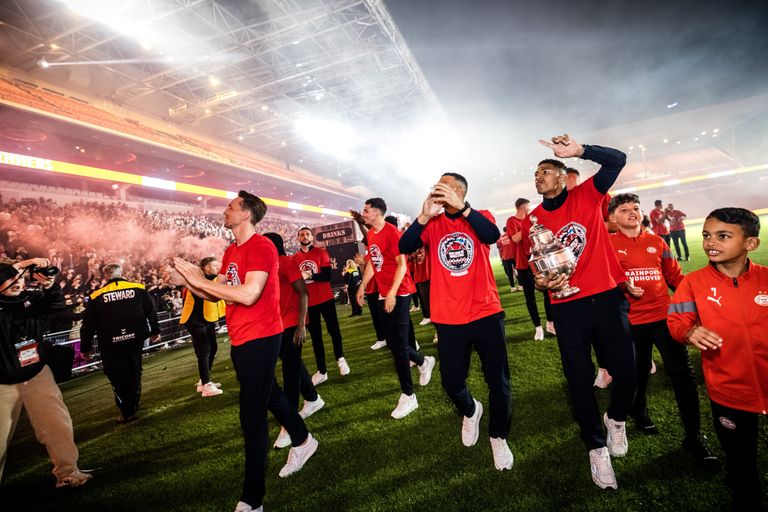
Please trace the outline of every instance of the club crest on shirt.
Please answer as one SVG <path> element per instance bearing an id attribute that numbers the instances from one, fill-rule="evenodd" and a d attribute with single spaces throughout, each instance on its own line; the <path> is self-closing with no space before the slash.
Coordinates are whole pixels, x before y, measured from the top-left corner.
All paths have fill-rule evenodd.
<path id="1" fill-rule="evenodd" d="M 236 286 L 242 284 L 239 277 L 237 264 L 233 262 L 230 262 L 227 269 L 225 274 L 226 278 L 226 284 L 230 286 Z"/>
<path id="2" fill-rule="evenodd" d="M 760 291 L 754 298 L 755 303 L 760 306 L 768 306 L 768 294 L 763 293 L 765 292 Z"/>
<path id="3" fill-rule="evenodd" d="M 307 259 L 303 261 L 299 264 L 299 268 L 301 272 L 310 272 L 313 274 L 319 274 L 319 269 L 316 264 L 314 260 Z"/>
<path id="4" fill-rule="evenodd" d="M 380 249 L 377 244 L 371 244 L 368 249 L 370 258 L 376 270 L 376 272 L 380 272 L 382 268 L 383 264 L 383 256 Z"/>
<path id="5" fill-rule="evenodd" d="M 648 246 L 646 249 L 648 253 L 653 254 L 657 253 L 658 252 L 656 248 L 652 246 Z"/>
<path id="6" fill-rule="evenodd" d="M 570 222 L 565 225 L 557 232 L 556 237 L 564 246 L 569 247 L 577 259 L 578 260 L 585 247 L 587 242 L 586 229 L 583 225 L 575 222 Z"/>
<path id="7" fill-rule="evenodd" d="M 455 232 L 446 235 L 439 241 L 437 253 L 439 260 L 443 267 L 450 272 L 451 276 L 460 276 L 468 273 L 468 269 L 472 262 L 475 254 L 474 242 L 469 236 L 462 232 Z"/>

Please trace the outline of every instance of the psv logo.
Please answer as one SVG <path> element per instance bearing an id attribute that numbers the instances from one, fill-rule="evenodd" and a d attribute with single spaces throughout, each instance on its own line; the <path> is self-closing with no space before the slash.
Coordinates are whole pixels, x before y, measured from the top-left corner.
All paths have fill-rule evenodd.
<path id="1" fill-rule="evenodd" d="M 301 272 L 310 272 L 314 274 L 320 273 L 316 263 L 312 260 L 304 260 L 299 264 L 299 268 Z"/>
<path id="2" fill-rule="evenodd" d="M 225 274 L 226 278 L 226 284 L 232 286 L 236 286 L 242 284 L 239 277 L 237 264 L 233 262 L 229 263 L 229 264 Z"/>
<path id="3" fill-rule="evenodd" d="M 451 276 L 460 276 L 468 273 L 468 269 L 474 258 L 475 253 L 474 242 L 469 236 L 462 232 L 456 232 L 444 236 L 440 241 L 438 245 L 438 258 L 443 267 L 450 272 Z"/>
<path id="4" fill-rule="evenodd" d="M 577 260 L 578 260 L 585 247 L 587 242 L 586 229 L 583 225 L 575 222 L 570 222 L 560 229 L 555 236 L 565 246 L 570 248 Z"/>
<path id="5" fill-rule="evenodd" d="M 380 249 L 377 244 L 372 244 L 369 248 L 369 254 L 371 261 L 375 268 L 376 272 L 380 272 L 382 268 L 384 259 Z"/>

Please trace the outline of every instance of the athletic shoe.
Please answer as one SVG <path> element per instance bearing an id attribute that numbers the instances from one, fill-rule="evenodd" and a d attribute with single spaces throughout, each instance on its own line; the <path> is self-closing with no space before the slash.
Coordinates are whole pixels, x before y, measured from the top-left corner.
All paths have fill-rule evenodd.
<path id="1" fill-rule="evenodd" d="M 683 443 L 683 449 L 688 453 L 695 458 L 698 463 L 705 469 L 712 472 L 716 472 L 719 471 L 721 464 L 719 460 L 709 449 L 706 443 L 706 438 L 701 434 L 699 434 L 694 437 L 686 437 Z"/>
<path id="2" fill-rule="evenodd" d="M 317 386 L 322 383 L 328 380 L 328 376 L 326 371 L 326 373 L 322 373 L 318 371 L 311 377 L 312 385 Z"/>
<path id="3" fill-rule="evenodd" d="M 595 484 L 602 489 L 610 488 L 617 489 L 618 487 L 615 475 L 612 466 L 609 451 L 605 446 L 601 448 L 590 450 L 589 454 L 592 478 Z"/>
<path id="4" fill-rule="evenodd" d="M 409 313 L 410 312 L 415 312 L 420 311 L 420 308 L 416 306 L 411 306 Z"/>
<path id="5" fill-rule="evenodd" d="M 301 446 L 291 448 L 289 452 L 287 461 L 285 465 L 279 472 L 279 476 L 284 478 L 299 471 L 316 451 L 318 446 L 317 440 L 309 433 L 307 439 Z"/>
<path id="6" fill-rule="evenodd" d="M 239 501 L 236 506 L 235 511 L 236 512 L 263 512 L 263 505 L 255 509 L 246 503 Z"/>
<path id="7" fill-rule="evenodd" d="M 519 291 L 524 291 L 524 289 L 522 285 L 519 285 L 515 288 Z"/>
<path id="8" fill-rule="evenodd" d="M 657 369 L 654 361 L 652 359 L 651 364 L 651 368 L 649 373 L 652 375 L 656 373 Z"/>
<path id="9" fill-rule="evenodd" d="M 432 323 L 431 319 L 429 318 L 425 318 L 418 324 L 421 326 L 427 325 Z"/>
<path id="10" fill-rule="evenodd" d="M 464 446 L 470 447 L 476 444 L 479 436 L 479 426 L 483 411 L 483 407 L 481 403 L 475 399 L 473 399 L 476 409 L 472 417 L 463 417 L 462 431 L 461 435 Z"/>
<path id="11" fill-rule="evenodd" d="M 645 408 L 641 411 L 633 415 L 633 419 L 637 430 L 643 433 L 648 434 L 657 434 L 658 430 L 650 417 L 648 408 Z"/>
<path id="12" fill-rule="evenodd" d="M 626 430 L 626 422 L 615 421 L 609 418 L 606 412 L 603 417 L 603 421 L 606 427 L 607 431 L 606 443 L 608 448 L 609 454 L 614 457 L 621 457 L 625 456 L 628 450 L 628 444 Z"/>
<path id="13" fill-rule="evenodd" d="M 224 391 L 217 387 L 214 382 L 209 382 L 204 385 L 201 393 L 203 397 L 210 397 L 222 394 Z"/>
<path id="14" fill-rule="evenodd" d="M 71 487 L 78 487 L 83 485 L 89 481 L 92 477 L 92 475 L 88 473 L 82 471 L 78 469 L 74 469 L 70 474 L 65 477 L 58 479 L 55 485 L 56 488 Z"/>
<path id="15" fill-rule="evenodd" d="M 378 340 L 371 346 L 371 350 L 378 350 L 386 346 L 387 344 L 386 340 Z"/>
<path id="16" fill-rule="evenodd" d="M 505 470 L 509 470 L 513 467 L 514 458 L 507 443 L 506 439 L 502 438 L 490 438 L 494 461 L 494 464 L 497 470 L 501 471 Z"/>
<path id="17" fill-rule="evenodd" d="M 510 292 L 513 293 L 517 291 L 517 287 L 513 286 L 510 288 Z"/>
<path id="18" fill-rule="evenodd" d="M 612 381 L 612 377 L 605 368 L 599 368 L 598 373 L 593 385 L 599 388 L 604 389 L 608 387 Z"/>
<path id="19" fill-rule="evenodd" d="M 124 424 L 129 423 L 138 419 L 138 416 L 134 414 L 127 417 L 125 417 L 121 414 L 119 415 L 118 415 L 115 421 L 119 424 Z"/>
<path id="20" fill-rule="evenodd" d="M 316 412 L 323 408 L 325 403 L 318 393 L 317 399 L 314 401 L 304 401 L 304 404 L 299 414 L 303 420 L 311 416 Z"/>
<path id="21" fill-rule="evenodd" d="M 432 356 L 424 356 L 424 362 L 418 368 L 420 373 L 419 382 L 420 386 L 424 386 L 428 385 L 431 379 L 433 370 L 435 366 L 436 362 L 435 358 Z"/>
<path id="22" fill-rule="evenodd" d="M 337 360 L 337 362 L 339 370 L 341 376 L 345 376 L 349 374 L 350 372 L 350 368 L 344 357 L 342 357 Z"/>
<path id="23" fill-rule="evenodd" d="M 200 393 L 203 391 L 203 385 L 201 381 L 202 380 L 198 380 L 196 384 L 196 390 L 199 394 Z M 213 383 L 217 388 L 221 388 L 221 383 Z"/>
<path id="24" fill-rule="evenodd" d="M 435 335 L 433 339 L 433 344 L 438 344 L 439 340 L 438 342 L 438 335 L 436 332 Z"/>
<path id="25" fill-rule="evenodd" d="M 419 351 L 420 349 L 420 345 L 417 340 L 414 340 L 415 347 L 416 351 Z"/>
<path id="26" fill-rule="evenodd" d="M 535 341 L 540 341 L 544 340 L 544 331 L 542 327 L 541 326 L 537 326 L 535 331 L 534 340 Z"/>
<path id="27" fill-rule="evenodd" d="M 546 324 L 545 331 L 549 333 L 556 336 L 556 330 L 553 321 L 547 321 Z"/>
<path id="28" fill-rule="evenodd" d="M 273 448 L 276 449 L 281 449 L 290 446 L 292 443 L 290 435 L 284 427 L 281 427 L 279 434 L 274 443 Z"/>
<path id="29" fill-rule="evenodd" d="M 401 393 L 398 403 L 397 407 L 391 412 L 391 417 L 396 419 L 400 419 L 406 416 L 418 408 L 418 404 L 415 393 L 409 396 Z"/>

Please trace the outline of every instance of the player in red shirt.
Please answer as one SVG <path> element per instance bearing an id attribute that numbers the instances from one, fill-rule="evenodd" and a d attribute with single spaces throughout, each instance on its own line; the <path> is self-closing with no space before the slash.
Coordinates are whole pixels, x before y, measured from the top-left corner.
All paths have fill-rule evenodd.
<path id="1" fill-rule="evenodd" d="M 281 340 L 280 357 L 282 364 L 283 382 L 285 394 L 294 408 L 298 407 L 299 394 L 304 397 L 304 406 L 298 414 L 305 419 L 324 407 L 325 403 L 318 393 L 301 358 L 301 354 L 306 335 L 305 327 L 308 307 L 308 295 L 302 275 L 294 259 L 286 255 L 283 238 L 278 233 L 270 232 L 263 235 L 272 241 L 278 253 L 280 294 L 280 308 L 284 329 Z M 291 439 L 287 429 L 283 426 L 273 446 L 278 449 L 291 446 Z"/>
<path id="2" fill-rule="evenodd" d="M 321 321 L 321 315 L 331 337 L 334 353 L 341 376 L 347 376 L 350 372 L 350 368 L 344 356 L 342 337 L 333 295 L 330 284 L 331 274 L 331 267 L 330 258 L 326 249 L 312 246 L 314 238 L 310 227 L 301 227 L 297 234 L 301 249 L 293 256 L 297 263 L 304 277 L 309 296 L 308 328 L 312 341 L 318 371 L 312 377 L 312 381 L 315 387 L 328 379 Z"/>
<path id="3" fill-rule="evenodd" d="M 759 421 L 768 414 L 768 337 L 765 332 L 768 321 L 768 267 L 754 263 L 747 255 L 759 246 L 760 220 L 754 213 L 742 208 L 721 208 L 711 212 L 704 222 L 702 246 L 709 259 L 709 265 L 686 275 L 673 296 L 669 310 L 668 325 L 673 338 L 682 343 L 691 344 L 700 350 L 704 377 L 711 405 L 714 428 L 726 457 L 726 478 L 731 490 L 734 510 L 762 511 L 761 471 L 757 464 Z"/>
<path id="4" fill-rule="evenodd" d="M 497 248 L 502 262 L 502 266 L 510 284 L 510 291 L 513 292 L 518 291 L 514 283 L 516 271 L 515 261 L 516 249 L 513 243 L 510 239 L 507 228 L 505 225 L 502 235 L 496 243 Z M 522 286 L 520 286 L 519 290 L 522 290 Z"/>
<path id="5" fill-rule="evenodd" d="M 629 319 L 636 352 L 636 363 L 638 378 L 637 390 L 632 415 L 639 431 L 646 433 L 656 433 L 657 429 L 650 417 L 647 406 L 646 393 L 651 367 L 651 357 L 654 344 L 663 358 L 665 369 L 671 380 L 685 432 L 683 447 L 705 467 L 714 470 L 719 469 L 719 463 L 709 450 L 700 431 L 700 411 L 698 393 L 687 348 L 675 342 L 670 335 L 666 321 L 670 300 L 668 289 L 675 289 L 683 279 L 680 267 L 666 243 L 658 235 L 645 233 L 642 227 L 642 215 L 637 194 L 620 194 L 612 198 L 609 207 L 610 220 L 619 228 L 610 237 L 616 256 L 628 279 L 625 290 L 629 296 L 630 309 Z"/>
<path id="6" fill-rule="evenodd" d="M 662 201 L 657 199 L 654 203 L 654 209 L 650 212 L 649 216 L 651 223 L 651 227 L 655 234 L 661 237 L 668 245 L 671 243 L 670 238 L 669 230 L 665 222 L 668 220 L 667 213 L 662 207 Z"/>
<path id="7" fill-rule="evenodd" d="M 528 265 L 530 254 L 530 245 L 528 237 L 522 237 L 522 223 L 529 213 L 530 201 L 524 198 L 519 198 L 515 201 L 516 213 L 507 219 L 505 228 L 516 251 L 514 259 L 519 282 L 524 292 L 526 306 L 535 329 L 534 341 L 542 341 L 545 337 L 538 310 L 533 275 Z M 548 293 L 543 291 L 546 322 L 546 331 L 555 336 L 556 332 L 552 319 L 551 304 Z"/>
<path id="8" fill-rule="evenodd" d="M 512 469 L 513 456 L 507 443 L 511 422 L 511 403 L 510 380 L 504 325 L 504 315 L 490 262 L 490 245 L 498 240 L 500 233 L 490 212 L 472 209 L 466 200 L 467 180 L 457 173 L 444 173 L 422 205 L 422 211 L 400 240 L 400 251 L 410 254 L 422 246 L 427 249 L 430 257 L 431 277 L 430 281 L 431 317 L 438 333 L 441 376 L 443 387 L 463 417 L 461 438 L 464 446 L 473 446 L 478 441 L 480 421 L 483 413 L 483 405 L 472 396 L 467 384 L 473 345 L 480 358 L 485 379 L 488 385 L 490 415 L 489 432 L 495 467 L 499 470 Z"/>
<path id="9" fill-rule="evenodd" d="M 604 224 L 601 205 L 604 196 L 615 181 L 626 161 L 626 155 L 615 149 L 577 144 L 567 135 L 552 138 L 552 142 L 540 141 L 560 158 L 577 157 L 598 162 L 602 166 L 595 175 L 571 190 L 566 189 L 566 166 L 559 160 L 547 159 L 540 162 L 535 173 L 535 188 L 543 197 L 543 201 L 523 223 L 523 233 L 529 232 L 532 217 L 551 230 L 562 243 L 571 248 L 578 261 L 575 271 L 569 278 L 570 285 L 581 289 L 578 293 L 563 299 L 552 298 L 552 307 L 562 364 L 583 442 L 588 446 L 593 481 L 601 488 L 618 488 L 609 456 L 623 456 L 627 453 L 626 418 L 632 406 L 637 382 L 633 344 L 627 317 L 629 305 L 610 270 L 609 261 L 613 251 Z M 596 344 L 602 351 L 607 369 L 613 377 L 610 402 L 601 424 L 600 413 L 593 389 L 594 367 L 591 357 L 591 343 Z M 552 280 L 539 273 L 535 276 L 537 287 L 556 291 L 566 283 L 567 276 L 562 275 Z"/>
<path id="10" fill-rule="evenodd" d="M 429 258 L 425 249 L 421 248 L 408 257 L 412 261 L 414 282 L 421 298 L 422 307 L 421 309 L 423 318 L 419 325 L 423 326 L 431 323 L 430 302 L 429 296 L 430 292 L 430 271 Z"/>
<path id="11" fill-rule="evenodd" d="M 687 244 L 684 220 L 687 216 L 685 213 L 679 210 L 675 209 L 673 204 L 669 203 L 665 211 L 670 223 L 669 232 L 671 239 L 674 243 L 678 261 L 690 261 L 688 245 Z M 684 250 L 685 257 L 683 258 L 680 248 L 681 242 Z"/>
<path id="12" fill-rule="evenodd" d="M 364 290 L 365 297 L 371 317 L 377 341 L 370 347 L 373 350 L 378 350 L 386 346 L 386 335 L 382 320 L 380 317 L 378 299 L 379 295 L 375 280 L 371 278 Z M 350 209 L 349 211 L 352 217 L 357 223 L 363 236 L 363 243 L 367 246 L 367 234 L 369 229 L 360 213 Z M 359 268 L 363 269 L 363 274 L 366 264 L 365 255 L 355 254 L 355 261 Z M 350 300 L 356 301 L 357 297 L 350 297 Z"/>
<path id="13" fill-rule="evenodd" d="M 420 385 L 425 386 L 430 382 L 436 359 L 431 356 L 424 356 L 409 344 L 410 307 L 411 295 L 416 291 L 411 277 L 407 271 L 406 256 L 400 252 L 398 244 L 401 236 L 396 226 L 385 221 L 386 204 L 382 198 L 371 198 L 366 201 L 362 214 L 365 221 L 371 227 L 367 233 L 368 253 L 368 260 L 365 268 L 362 285 L 358 291 L 357 300 L 362 306 L 364 289 L 371 279 L 375 279 L 379 291 L 378 304 L 386 335 L 387 345 L 392 353 L 401 389 L 401 394 L 396 407 L 391 414 L 394 419 L 401 419 L 418 408 L 418 402 L 414 392 L 410 371 L 410 361 L 414 362 L 420 370 Z"/>
<path id="14" fill-rule="evenodd" d="M 266 214 L 267 206 L 259 197 L 241 190 L 224 211 L 224 226 L 232 230 L 235 241 L 225 252 L 222 263 L 223 272 L 213 281 L 209 281 L 197 265 L 178 258 L 174 259 L 174 265 L 185 281 L 184 285 L 197 296 L 210 301 L 224 300 L 227 304 L 226 319 L 231 342 L 231 356 L 240 387 L 240 419 L 245 441 L 245 475 L 242 494 L 234 512 L 261 511 L 265 489 L 268 437 L 267 410 L 269 409 L 290 434 L 293 444 L 286 464 L 278 475 L 285 477 L 299 470 L 316 451 L 318 443 L 308 432 L 304 422 L 275 381 L 275 367 L 280 348 L 283 326 L 280 312 L 277 250 L 269 240 L 256 232 L 256 226 Z"/>

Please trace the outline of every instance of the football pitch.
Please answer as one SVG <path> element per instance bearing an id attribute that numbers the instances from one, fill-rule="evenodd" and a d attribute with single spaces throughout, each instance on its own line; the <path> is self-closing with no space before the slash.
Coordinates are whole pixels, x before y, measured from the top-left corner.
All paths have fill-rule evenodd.
<path id="1" fill-rule="evenodd" d="M 509 444 L 516 460 L 511 471 L 496 471 L 487 434 L 487 414 L 482 420 L 480 440 L 472 449 L 463 446 L 460 439 L 461 419 L 441 388 L 438 368 L 426 388 L 415 386 L 420 408 L 400 421 L 389 418 L 400 393 L 390 351 L 369 349 L 375 338 L 367 309 L 362 317 L 349 318 L 349 306 L 338 307 L 350 375 L 341 378 L 333 362 L 329 360 L 329 380 L 317 388 L 327 406 L 307 420 L 307 426 L 320 443 L 317 453 L 300 472 L 284 480 L 276 475 L 287 458 L 287 450 L 270 450 L 265 511 L 365 511 L 638 510 L 725 510 L 730 503 L 723 475 L 704 472 L 681 448 L 683 433 L 673 393 L 657 352 L 654 357 L 658 370 L 649 381 L 649 407 L 660 434 L 643 436 L 628 420 L 629 451 L 626 457 L 612 459 L 619 486 L 618 491 L 602 491 L 591 482 L 588 454 L 573 420 L 554 336 L 535 343 L 522 292 L 511 293 L 498 261 L 494 266 L 506 316 L 506 331 L 512 383 L 513 416 Z M 243 473 L 242 437 L 238 417 L 238 387 L 229 357 L 227 338 L 222 336 L 212 376 L 223 385 L 224 395 L 202 399 L 193 387 L 198 378 L 192 345 L 148 355 L 144 360 L 143 395 L 138 421 L 122 426 L 113 421 L 117 414 L 108 380 L 99 372 L 61 385 L 74 425 L 82 469 L 93 470 L 94 479 L 81 489 L 55 489 L 48 455 L 36 439 L 27 419 L 22 417 L 8 454 L 0 501 L 2 511 L 232 511 L 238 500 Z M 703 428 L 712 451 L 723 456 L 713 430 L 697 350 L 690 348 L 699 385 Z M 688 230 L 692 261 L 682 263 L 684 271 L 696 270 L 706 264 L 695 225 Z M 761 418 L 759 463 L 764 489 L 768 489 L 768 422 Z M 474 354 L 469 388 L 488 409 L 487 390 Z M 433 326 L 417 327 L 416 333 L 424 355 L 437 355 Z M 768 239 L 752 257 L 754 261 L 768 265 Z M 310 343 L 304 348 L 304 360 L 312 373 L 316 368 Z M 607 404 L 610 389 L 596 391 L 603 411 Z M 280 429 L 270 415 L 270 444 Z M 418 311 L 411 315 L 415 325 L 422 319 Z M 327 354 L 332 354 L 326 333 Z"/>

